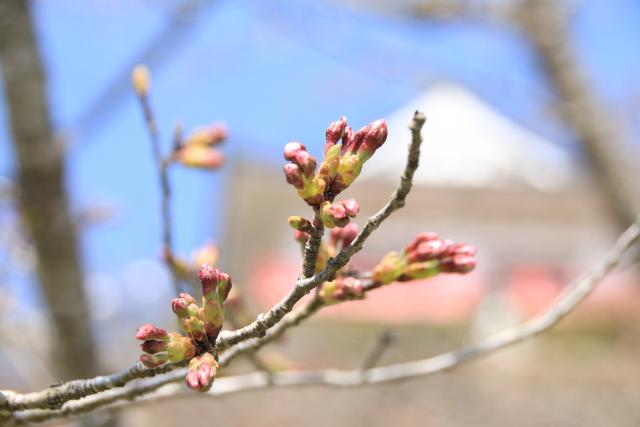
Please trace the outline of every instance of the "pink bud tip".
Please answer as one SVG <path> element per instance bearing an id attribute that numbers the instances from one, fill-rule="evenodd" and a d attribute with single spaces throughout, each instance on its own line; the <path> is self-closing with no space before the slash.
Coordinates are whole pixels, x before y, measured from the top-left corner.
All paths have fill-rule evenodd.
<path id="1" fill-rule="evenodd" d="M 326 140 L 325 151 L 334 145 L 342 138 L 344 133 L 347 126 L 347 120 L 345 116 L 341 116 L 339 120 L 334 122 L 329 125 L 326 131 Z"/>
<path id="2" fill-rule="evenodd" d="M 340 228 L 333 228 L 331 231 L 331 242 L 335 245 L 340 244 L 342 248 L 343 248 L 351 244 L 352 241 L 354 240 L 358 233 L 358 227 L 356 223 L 351 222 L 344 227 Z"/>
<path id="3" fill-rule="evenodd" d="M 362 143 L 361 144 L 360 150 L 369 153 L 369 155 L 373 154 L 379 147 L 383 145 L 387 138 L 388 132 L 387 125 L 385 120 L 377 120 L 370 123 L 365 129 Z"/>
<path id="4" fill-rule="evenodd" d="M 349 199 L 342 201 L 342 203 L 343 207 L 344 206 L 346 214 L 350 217 L 354 217 L 358 214 L 359 210 L 359 206 L 358 202 L 354 199 Z"/>
<path id="5" fill-rule="evenodd" d="M 148 323 L 138 328 L 135 338 L 138 340 L 153 340 L 162 339 L 167 336 L 167 332 L 165 329 L 159 328 L 152 324 Z"/>
<path id="6" fill-rule="evenodd" d="M 291 142 L 287 144 L 286 144 L 284 148 L 284 158 L 289 161 L 293 161 L 298 153 L 298 152 L 302 151 L 306 151 L 306 147 L 302 144 L 298 142 Z"/>
<path id="7" fill-rule="evenodd" d="M 199 279 L 201 283 L 203 288 L 203 292 L 205 295 L 209 292 L 213 291 L 217 287 L 220 282 L 229 282 L 229 276 L 216 268 L 208 264 L 203 264 L 199 270 Z"/>
<path id="8" fill-rule="evenodd" d="M 284 166 L 284 171 L 287 182 L 292 185 L 299 190 L 304 188 L 304 182 L 301 171 L 298 165 L 291 163 L 289 163 Z"/>

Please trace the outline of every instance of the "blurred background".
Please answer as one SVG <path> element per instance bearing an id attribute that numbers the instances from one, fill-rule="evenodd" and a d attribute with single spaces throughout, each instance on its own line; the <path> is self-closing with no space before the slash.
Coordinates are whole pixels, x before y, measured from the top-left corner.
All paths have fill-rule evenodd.
<path id="1" fill-rule="evenodd" d="M 330 308 L 265 350 L 261 361 L 272 368 L 357 368 L 384 331 L 395 337 L 379 363 L 406 361 L 458 348 L 531 317 L 550 302 L 575 275 L 597 262 L 640 210 L 640 51 L 640 4 L 632 0 L 513 0 L 321 0 L 85 0 L 31 1 L 5 0 L 0 7 L 0 205 L 0 387 L 30 392 L 65 379 L 115 372 L 131 365 L 139 355 L 134 329 L 146 321 L 173 328 L 169 301 L 174 295 L 170 274 L 161 258 L 160 188 L 144 121 L 129 82 L 132 67 L 145 62 L 152 72 L 151 100 L 165 151 L 169 149 L 176 122 L 186 129 L 223 121 L 231 133 L 223 148 L 227 165 L 214 173 L 173 167 L 170 171 L 176 254 L 185 257 L 209 241 L 220 246 L 219 266 L 234 278 L 248 320 L 281 298 L 299 275 L 300 252 L 286 221 L 289 215 L 308 215 L 308 209 L 282 177 L 282 147 L 289 141 L 302 141 L 318 159 L 327 125 L 343 114 L 356 129 L 379 117 L 389 120 L 389 138 L 345 195 L 360 200 L 359 222 L 379 209 L 399 182 L 409 140 L 408 124 L 416 108 L 427 112 L 421 163 L 407 206 L 383 225 L 353 262 L 367 270 L 389 251 L 403 248 L 419 231 L 429 231 L 479 247 L 479 267 L 471 274 L 387 287 L 359 301 Z M 639 271 L 629 260 L 563 323 L 548 334 L 457 370 L 393 385 L 347 390 L 313 388 L 258 391 L 219 399 L 184 399 L 113 411 L 55 425 L 170 426 L 206 417 L 217 425 L 402 425 L 463 426 L 525 425 L 636 426 L 640 421 Z M 225 374 L 253 369 L 249 361 L 237 361 Z"/>

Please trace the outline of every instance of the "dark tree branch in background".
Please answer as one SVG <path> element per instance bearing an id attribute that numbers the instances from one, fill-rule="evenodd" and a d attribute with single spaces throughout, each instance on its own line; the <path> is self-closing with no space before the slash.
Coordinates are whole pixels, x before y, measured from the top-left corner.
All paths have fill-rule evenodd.
<path id="1" fill-rule="evenodd" d="M 347 371 L 334 370 L 262 372 L 216 379 L 214 388 L 207 395 L 217 396 L 251 390 L 280 386 L 320 385 L 338 387 L 349 387 L 392 382 L 429 375 L 448 370 L 540 334 L 555 325 L 574 309 L 589 295 L 608 273 L 618 266 L 630 249 L 640 241 L 640 216 L 619 238 L 604 260 L 589 272 L 574 280 L 550 306 L 535 317 L 519 325 L 499 332 L 471 347 L 419 360 L 380 367 Z M 182 387 L 171 386 L 150 394 L 161 387 L 183 380 L 185 373 L 183 369 L 155 378 L 129 385 L 124 388 L 90 396 L 82 400 L 70 401 L 59 409 L 51 410 L 32 410 L 14 414 L 14 420 L 16 424 L 42 421 L 86 413 L 100 408 L 129 405 L 137 402 L 154 401 L 163 398 L 203 396 L 201 394 L 185 393 Z M 220 366 L 225 366 L 234 358 L 243 353 L 239 348 L 253 346 L 257 348 L 272 340 L 276 335 L 276 329 L 280 333 L 316 312 L 322 305 L 313 300 L 305 308 L 286 318 L 273 328 L 267 336 L 236 346 L 221 357 Z M 5 398 L 14 399 L 11 395 L 5 394 Z"/>
<path id="2" fill-rule="evenodd" d="M 53 140 L 47 107 L 45 77 L 32 29 L 27 2 L 23 0 L 3 0 L 0 4 L 0 55 L 4 85 L 16 157 L 17 177 L 15 181 L 16 193 L 26 228 L 32 239 L 38 259 L 37 272 L 40 285 L 52 319 L 53 347 L 56 372 L 61 380 L 96 375 L 97 361 L 92 339 L 91 326 L 83 283 L 83 272 L 77 246 L 77 238 L 68 205 L 68 197 L 65 190 L 65 173 L 62 148 Z"/>
<path id="3" fill-rule="evenodd" d="M 546 76 L 559 98 L 559 109 L 564 119 L 582 143 L 593 169 L 601 184 L 602 189 L 609 198 L 611 206 L 621 228 L 630 222 L 640 210 L 640 164 L 638 160 L 638 152 L 626 140 L 615 118 L 597 97 L 586 80 L 577 61 L 577 55 L 572 45 L 565 18 L 560 12 L 558 2 L 547 0 L 525 0 L 516 17 L 535 48 Z"/>
<path id="4" fill-rule="evenodd" d="M 414 14 L 424 19 L 451 20 L 469 19 L 508 25 L 522 31 L 531 42 L 540 63 L 543 74 L 556 94 L 558 104 L 557 108 L 564 122 L 582 144 L 595 176 L 620 228 L 625 227 L 640 210 L 640 164 L 638 152 L 626 139 L 621 126 L 592 90 L 581 69 L 567 26 L 567 3 L 553 0 L 521 0 L 510 2 L 487 0 L 472 2 L 465 0 L 426 0 L 414 9 Z"/>

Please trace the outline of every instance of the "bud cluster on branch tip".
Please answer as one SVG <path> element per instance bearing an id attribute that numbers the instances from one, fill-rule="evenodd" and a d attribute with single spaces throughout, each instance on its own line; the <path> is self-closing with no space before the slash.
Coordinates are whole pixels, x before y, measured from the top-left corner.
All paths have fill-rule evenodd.
<path id="1" fill-rule="evenodd" d="M 188 370 L 185 380 L 186 385 L 194 390 L 205 392 L 210 389 L 215 377 L 218 368 L 218 364 L 213 356 L 208 353 L 204 353 L 191 359 L 189 363 Z"/>
<path id="2" fill-rule="evenodd" d="M 323 283 L 319 295 L 326 304 L 330 305 L 349 300 L 364 299 L 365 292 L 364 290 L 364 286 L 361 280 L 354 277 L 346 276 L 341 276 L 332 281 Z"/>
<path id="3" fill-rule="evenodd" d="M 204 264 L 200 267 L 199 274 L 203 295 L 201 307 L 197 304 L 194 297 L 186 293 L 182 293 L 176 298 L 171 301 L 172 310 L 176 315 L 186 336 L 176 333 L 169 333 L 165 330 L 150 324 L 142 325 L 136 333 L 136 339 L 143 341 L 142 347 L 143 353 L 140 358 L 141 362 L 148 367 L 156 367 L 168 362 L 178 362 L 190 360 L 189 371 L 187 378 L 187 385 L 196 390 L 208 390 L 212 382 L 217 368 L 217 364 L 214 357 L 206 351 L 215 341 L 223 325 L 224 317 L 224 304 L 228 297 L 232 287 L 231 277 L 208 264 Z"/>
<path id="4" fill-rule="evenodd" d="M 148 94 L 150 86 L 150 73 L 147 67 L 141 64 L 134 67 L 131 75 L 133 88 L 137 95 L 141 97 L 146 97 Z"/>
<path id="5" fill-rule="evenodd" d="M 218 169 L 224 162 L 224 155 L 215 147 L 224 141 L 228 135 L 228 131 L 225 125 L 221 124 L 214 124 L 206 128 L 201 128 L 197 129 L 187 137 L 184 141 L 180 141 L 173 154 L 172 159 L 177 162 L 185 166 L 189 167 L 205 169 Z"/>
<path id="6" fill-rule="evenodd" d="M 404 249 L 403 253 L 392 252 L 386 255 L 373 270 L 373 280 L 384 285 L 395 281 L 408 281 L 416 279 L 425 279 L 441 273 L 458 273 L 463 274 L 472 271 L 476 265 L 476 260 L 475 256 L 477 251 L 475 247 L 464 243 L 456 243 L 451 240 L 439 238 L 437 234 L 432 232 L 425 232 L 420 234 Z"/>
<path id="7" fill-rule="evenodd" d="M 385 120 L 377 120 L 355 132 L 347 125 L 346 117 L 342 117 L 337 121 L 330 124 L 326 131 L 326 141 L 324 149 L 324 158 L 316 173 L 316 159 L 308 153 L 306 148 L 303 144 L 296 142 L 289 142 L 284 149 L 284 158 L 292 163 L 285 164 L 284 171 L 287 182 L 296 188 L 300 197 L 310 205 L 317 206 L 325 201 L 333 201 L 334 197 L 349 186 L 360 173 L 363 165 L 386 140 L 387 136 L 387 126 Z"/>
<path id="8" fill-rule="evenodd" d="M 348 199 L 338 202 L 332 203 L 328 201 L 324 201 L 320 206 L 319 215 L 324 226 L 328 228 L 343 227 L 349 223 L 350 219 L 356 216 L 359 211 L 359 203 L 354 199 Z"/>

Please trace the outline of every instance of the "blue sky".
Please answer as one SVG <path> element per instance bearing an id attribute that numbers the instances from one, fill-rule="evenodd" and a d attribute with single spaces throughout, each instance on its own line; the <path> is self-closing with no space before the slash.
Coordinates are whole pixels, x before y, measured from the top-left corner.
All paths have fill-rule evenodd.
<path id="1" fill-rule="evenodd" d="M 282 145 L 291 140 L 299 140 L 319 150 L 327 123 L 344 114 L 357 126 L 384 117 L 440 79 L 454 80 L 466 85 L 511 118 L 561 144 L 575 147 L 568 132 L 549 119 L 550 92 L 537 70 L 535 59 L 526 42 L 510 29 L 469 22 L 443 24 L 365 14 L 315 0 L 220 0 L 205 2 L 194 17 L 158 51 L 152 64 L 153 83 L 151 96 L 165 144 L 177 119 L 187 128 L 215 121 L 226 121 L 232 134 L 223 151 L 231 158 L 261 158 L 279 170 Z M 68 183 L 75 209 L 105 200 L 116 207 L 116 220 L 109 225 L 93 227 L 82 237 L 87 273 L 119 275 L 132 260 L 157 257 L 160 240 L 159 195 L 149 144 L 139 109 L 129 88 L 128 69 L 139 60 L 140 49 L 165 28 L 178 1 L 36 0 L 34 17 L 48 77 L 49 102 L 56 129 L 69 138 Z M 584 71 L 608 107 L 628 124 L 632 136 L 639 134 L 640 88 L 640 56 L 638 52 L 640 3 L 633 1 L 584 0 L 570 23 Z M 177 248 L 182 253 L 220 235 L 226 172 L 208 173 L 178 169 L 172 171 Z M 0 175 L 11 177 L 13 169 L 5 107 L 0 105 Z M 89 119 L 85 113 L 108 87 L 108 101 Z M 19 292 L 30 293 L 29 286 Z"/>

